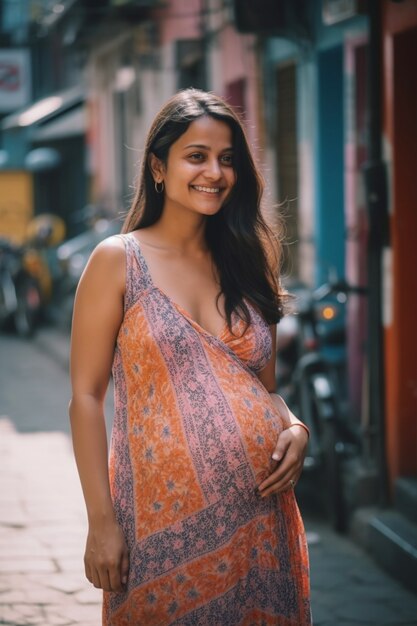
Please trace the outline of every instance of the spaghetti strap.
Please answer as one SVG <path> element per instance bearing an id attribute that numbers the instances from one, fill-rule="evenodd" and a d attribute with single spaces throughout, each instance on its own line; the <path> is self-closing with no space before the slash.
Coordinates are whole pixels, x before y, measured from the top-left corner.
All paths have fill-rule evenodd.
<path id="1" fill-rule="evenodd" d="M 126 277 L 125 300 L 125 313 L 135 304 L 146 290 L 152 287 L 152 283 L 143 258 L 140 252 L 139 247 L 132 233 L 116 235 L 121 238 L 125 246 L 126 256 Z"/>

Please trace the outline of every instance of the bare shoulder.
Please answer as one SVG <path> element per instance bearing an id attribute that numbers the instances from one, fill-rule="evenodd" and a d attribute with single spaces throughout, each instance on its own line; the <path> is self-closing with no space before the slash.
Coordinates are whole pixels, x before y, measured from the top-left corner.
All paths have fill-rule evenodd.
<path id="1" fill-rule="evenodd" d="M 98 244 L 93 251 L 90 260 L 95 262 L 95 264 L 110 265 L 116 264 L 122 266 L 125 264 L 125 259 L 126 255 L 125 248 L 125 244 L 121 236 L 117 235 L 113 235 L 105 239 Z"/>
<path id="2" fill-rule="evenodd" d="M 113 260 L 117 258 L 124 258 L 125 254 L 125 244 L 121 235 L 113 235 L 101 241 L 95 248 L 93 252 L 94 255 L 99 255 L 103 258 L 106 257 L 111 257 Z"/>
<path id="3" fill-rule="evenodd" d="M 126 266 L 126 258 L 125 245 L 122 237 L 115 235 L 105 239 L 98 244 L 93 251 L 84 272 L 84 280 L 88 274 L 93 279 L 101 279 L 110 283 L 115 284 L 124 290 Z"/>

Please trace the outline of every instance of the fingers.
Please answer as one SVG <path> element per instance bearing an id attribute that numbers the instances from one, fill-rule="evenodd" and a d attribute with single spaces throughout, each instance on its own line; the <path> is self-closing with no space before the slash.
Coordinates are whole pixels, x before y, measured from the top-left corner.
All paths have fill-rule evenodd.
<path id="1" fill-rule="evenodd" d="M 90 583 L 92 583 L 95 588 L 113 592 L 123 592 L 128 577 L 129 563 L 128 554 L 126 551 L 123 555 L 120 561 L 117 561 L 95 567 L 95 566 L 86 562 L 85 567 L 86 576 Z"/>
<path id="2" fill-rule="evenodd" d="M 113 566 L 108 572 L 109 576 L 110 591 L 123 592 L 128 579 L 129 563 L 129 559 L 127 550 L 124 550 L 120 562 L 117 566 Z"/>
<path id="3" fill-rule="evenodd" d="M 101 582 L 100 588 L 104 590 L 105 591 L 113 591 L 113 589 L 110 580 L 109 571 L 107 570 L 101 570 L 103 571 L 99 572 L 100 576 L 100 584 Z"/>
<path id="4" fill-rule="evenodd" d="M 118 566 L 114 566 L 109 569 L 102 569 L 90 568 L 90 574 L 87 578 L 92 583 L 95 588 L 111 592 L 122 592 L 124 589 L 123 585 L 121 581 L 120 570 Z"/>
<path id="5" fill-rule="evenodd" d="M 271 457 L 276 461 L 280 461 L 285 455 L 291 443 L 291 439 L 288 437 L 286 437 L 283 432 L 278 439 L 276 447 Z"/>
<path id="6" fill-rule="evenodd" d="M 86 578 L 97 588 L 112 592 L 123 592 L 128 577 L 129 565 L 129 560 L 128 549 L 121 529 L 118 524 L 111 523 L 110 526 L 94 526 L 90 527 L 87 539 L 84 559 Z"/>
<path id="7" fill-rule="evenodd" d="M 129 555 L 127 549 L 123 552 L 121 564 L 121 581 L 124 586 L 127 582 L 129 570 Z"/>
<path id="8" fill-rule="evenodd" d="M 278 470 L 270 475 L 258 488 L 260 493 L 261 497 L 266 497 L 274 493 L 277 493 L 288 490 L 288 489 L 293 487 L 290 481 L 293 480 L 296 484 L 298 477 L 298 473 L 295 473 L 293 468 L 291 468 L 284 474 L 278 474 Z"/>
<path id="9" fill-rule="evenodd" d="M 301 438 L 288 428 L 279 434 L 275 449 L 272 455 L 272 459 L 277 462 L 270 475 L 258 487 L 261 496 L 265 497 L 271 494 L 287 490 L 294 486 L 291 481 L 296 483 L 302 471 L 306 448 L 306 442 L 304 434 Z"/>
<path id="10" fill-rule="evenodd" d="M 123 592 L 128 579 L 129 563 L 129 557 L 128 552 L 126 547 L 122 553 L 120 559 L 117 563 L 113 563 L 111 567 L 108 571 L 110 588 L 109 591 Z"/>
<path id="11" fill-rule="evenodd" d="M 94 587 L 98 589 L 102 588 L 101 580 L 100 579 L 100 575 L 97 569 L 95 568 L 91 568 L 91 581 Z"/>
<path id="12" fill-rule="evenodd" d="M 110 591 L 120 592 L 123 591 L 123 586 L 121 578 L 121 571 L 119 566 L 113 567 L 108 571 Z"/>
<path id="13" fill-rule="evenodd" d="M 295 488 L 299 478 L 299 474 L 295 474 L 291 471 L 278 481 L 273 483 L 268 486 L 264 487 L 264 485 L 262 491 L 260 488 L 260 494 L 262 498 L 267 497 L 275 493 L 280 493 Z"/>
<path id="14" fill-rule="evenodd" d="M 287 451 L 282 461 L 278 464 L 273 472 L 260 484 L 258 488 L 261 496 L 265 497 L 271 494 L 286 490 L 291 487 L 290 481 L 293 480 L 297 482 L 302 470 L 302 463 L 297 455 L 289 451 Z"/>
<path id="15" fill-rule="evenodd" d="M 86 558 L 84 558 L 85 574 L 86 577 L 90 583 L 93 583 L 93 579 L 92 575 L 91 568 Z"/>

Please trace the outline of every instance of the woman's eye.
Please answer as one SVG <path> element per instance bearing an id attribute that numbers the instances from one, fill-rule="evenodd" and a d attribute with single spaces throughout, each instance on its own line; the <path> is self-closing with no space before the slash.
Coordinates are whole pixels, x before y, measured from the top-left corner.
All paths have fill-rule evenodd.
<path id="1" fill-rule="evenodd" d="M 228 155 L 223 155 L 221 158 L 222 163 L 226 164 L 227 165 L 232 165 L 233 163 L 233 156 L 230 154 L 226 154 Z"/>
<path id="2" fill-rule="evenodd" d="M 233 156 L 230 154 L 226 154 L 221 156 L 220 156 L 219 160 L 222 165 L 228 166 L 232 166 L 233 162 Z M 207 157 L 202 153 L 193 153 L 189 155 L 188 154 L 188 158 L 192 161 L 197 162 L 202 162 Z"/>

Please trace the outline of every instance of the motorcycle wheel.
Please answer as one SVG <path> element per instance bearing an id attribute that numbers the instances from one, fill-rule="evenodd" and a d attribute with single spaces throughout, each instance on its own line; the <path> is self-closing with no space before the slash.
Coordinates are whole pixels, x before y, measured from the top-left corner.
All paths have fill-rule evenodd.
<path id="1" fill-rule="evenodd" d="M 326 500 L 326 506 L 333 528 L 338 532 L 345 532 L 347 525 L 347 510 L 344 493 L 343 477 L 342 456 L 338 449 L 339 439 L 336 421 L 332 420 L 325 420 L 322 424 L 322 446 L 324 462 L 324 468 L 327 487 Z"/>
<path id="2" fill-rule="evenodd" d="M 8 272 L 0 270 L 0 327 L 8 327 L 11 320 L 12 314 L 16 307 L 16 295 L 15 286 L 12 278 Z"/>
<path id="3" fill-rule="evenodd" d="M 28 337 L 32 336 L 38 323 L 41 309 L 41 294 L 40 289 L 36 280 L 29 276 L 25 276 L 19 280 L 16 287 L 17 305 L 14 315 L 14 323 L 17 334 L 22 337 Z"/>
<path id="4" fill-rule="evenodd" d="M 325 487 L 323 491 L 323 505 L 333 528 L 338 532 L 345 532 L 347 525 L 347 509 L 344 490 L 343 471 L 343 455 L 340 449 L 340 432 L 338 427 L 337 402 L 334 396 L 331 385 L 320 385 L 314 384 L 314 380 L 310 378 L 303 393 L 310 394 L 310 406 L 312 422 L 315 426 L 314 439 L 320 453 L 322 482 Z M 327 373 L 323 372 L 319 376 L 323 381 L 327 380 Z"/>

